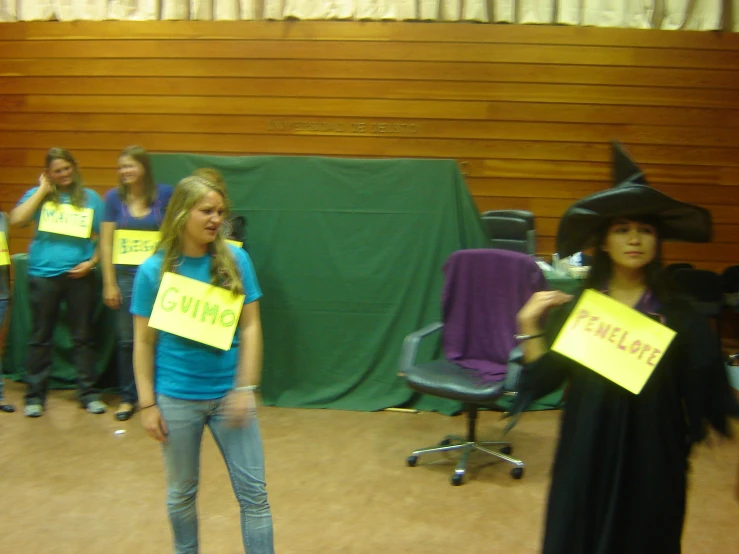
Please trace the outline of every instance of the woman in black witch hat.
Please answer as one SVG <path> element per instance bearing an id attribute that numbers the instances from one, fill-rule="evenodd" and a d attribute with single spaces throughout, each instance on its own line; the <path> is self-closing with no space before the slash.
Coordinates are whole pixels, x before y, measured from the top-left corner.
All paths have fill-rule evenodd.
<path id="1" fill-rule="evenodd" d="M 708 423 L 723 435 L 729 432 L 727 416 L 739 414 L 722 361 L 719 341 L 704 318 L 673 293 L 665 282 L 660 257 L 662 240 L 708 242 L 711 238 L 711 214 L 702 208 L 678 202 L 647 185 L 639 168 L 616 143 L 614 149 L 614 187 L 579 200 L 568 209 L 561 220 L 557 239 L 558 253 L 564 257 L 589 247 L 596 248 L 592 268 L 585 285 L 654 318 L 676 331 L 675 337 L 638 396 L 596 373 L 548 348 L 574 306 L 573 297 L 557 291 L 536 293 L 519 312 L 518 321 L 526 366 L 517 409 L 523 409 L 528 401 L 552 391 L 568 380 L 569 385 L 552 476 L 543 549 L 544 554 L 678 554 L 681 550 L 681 536 L 685 511 L 686 477 L 691 445 L 704 437 Z M 551 308 L 547 325 L 542 321 Z"/>

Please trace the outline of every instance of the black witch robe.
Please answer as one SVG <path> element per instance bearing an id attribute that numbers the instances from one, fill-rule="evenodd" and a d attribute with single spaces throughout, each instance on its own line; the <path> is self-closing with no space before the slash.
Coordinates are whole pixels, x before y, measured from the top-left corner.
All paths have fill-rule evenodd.
<path id="1" fill-rule="evenodd" d="M 569 382 L 552 476 L 543 549 L 543 554 L 679 554 L 686 502 L 686 476 L 691 445 L 704 437 L 708 423 L 721 433 L 728 434 L 727 414 L 737 416 L 739 409 L 729 385 L 718 339 L 704 318 L 686 306 L 654 307 L 667 326 L 675 330 L 677 334 L 640 394 L 636 395 L 570 359 L 551 351 L 525 368 L 517 404 L 520 410 L 530 401 L 554 390 L 565 381 Z M 553 340 L 574 306 L 574 301 L 553 312 L 547 338 Z"/>

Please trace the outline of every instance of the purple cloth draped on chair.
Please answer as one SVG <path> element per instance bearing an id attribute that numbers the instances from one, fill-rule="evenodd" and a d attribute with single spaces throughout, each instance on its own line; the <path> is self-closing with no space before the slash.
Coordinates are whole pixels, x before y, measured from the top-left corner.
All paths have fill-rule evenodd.
<path id="1" fill-rule="evenodd" d="M 447 359 L 463 367 L 478 371 L 483 381 L 498 381 L 504 378 L 510 352 L 517 344 L 513 336 L 517 333 L 516 314 L 534 292 L 549 289 L 540 269 L 532 257 L 515 252 L 495 249 L 459 250 L 451 255 L 444 266 L 445 281 L 442 299 L 442 311 L 444 323 L 443 348 Z"/>

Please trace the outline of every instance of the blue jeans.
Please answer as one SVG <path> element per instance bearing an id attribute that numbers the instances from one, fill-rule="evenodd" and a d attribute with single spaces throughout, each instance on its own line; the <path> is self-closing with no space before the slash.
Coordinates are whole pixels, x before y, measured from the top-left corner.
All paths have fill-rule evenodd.
<path id="1" fill-rule="evenodd" d="M 0 330 L 2 330 L 4 321 L 8 309 L 9 303 L 9 299 L 0 299 Z M 4 386 L 2 362 L 2 356 L 0 351 L 0 399 L 2 399 L 4 394 Z"/>
<path id="2" fill-rule="evenodd" d="M 167 483 L 167 506 L 174 537 L 176 554 L 198 554 L 198 528 L 196 502 L 199 478 L 199 468 L 201 441 L 205 426 L 209 427 L 225 461 L 235 495 L 240 507 L 243 544 L 248 554 L 274 554 L 272 518 L 266 492 L 263 451 L 258 424 L 256 417 L 243 427 L 229 427 L 220 409 L 224 398 L 204 401 L 184 400 L 158 395 L 157 400 L 168 431 L 166 442 L 162 443 Z"/>
<path id="3" fill-rule="evenodd" d="M 130 311 L 133 284 L 135 273 L 123 271 L 116 271 L 116 279 L 121 295 L 121 304 L 117 312 L 117 360 L 118 378 L 121 397 L 121 402 L 132 404 L 137 402 L 137 394 L 133 366 L 133 317 Z"/>

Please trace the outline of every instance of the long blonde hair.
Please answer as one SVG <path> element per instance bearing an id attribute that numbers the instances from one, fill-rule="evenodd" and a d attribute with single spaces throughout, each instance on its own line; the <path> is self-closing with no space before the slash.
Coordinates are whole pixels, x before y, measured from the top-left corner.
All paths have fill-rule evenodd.
<path id="1" fill-rule="evenodd" d="M 182 252 L 182 236 L 192 208 L 205 197 L 208 192 L 216 192 L 223 198 L 224 204 L 223 218 L 225 223 L 230 209 L 230 203 L 224 186 L 208 179 L 196 176 L 190 176 L 181 180 L 176 186 L 164 216 L 160 230 L 162 238 L 157 248 L 164 251 L 164 260 L 162 266 L 162 274 L 175 271 Z M 208 251 L 212 257 L 211 270 L 211 284 L 231 290 L 233 294 L 244 294 L 244 289 L 234 257 L 225 241 L 225 229 L 222 224 L 213 242 L 209 244 Z"/>
<path id="2" fill-rule="evenodd" d="M 69 163 L 74 169 L 72 184 L 67 189 L 72 205 L 79 209 L 85 207 L 86 202 L 83 181 L 76 160 L 67 149 L 56 147 L 52 147 L 47 153 L 45 161 L 47 171 L 54 160 L 60 159 Z M 55 203 L 59 203 L 60 199 L 60 194 L 57 186 L 53 184 L 51 191 L 46 198 Z"/>
<path id="3" fill-rule="evenodd" d="M 144 170 L 144 174 L 142 179 L 143 183 L 144 198 L 147 206 L 153 206 L 157 193 L 157 188 L 153 176 L 149 154 L 145 148 L 135 145 L 125 147 L 119 155 L 118 159 L 125 156 L 131 158 L 142 166 Z M 122 202 L 126 202 L 128 193 L 128 187 L 120 178 L 118 189 L 118 195 Z"/>

